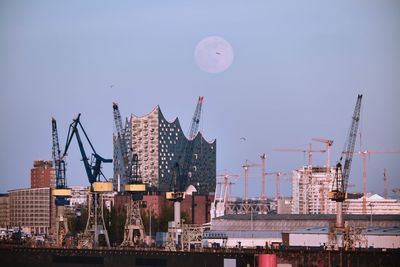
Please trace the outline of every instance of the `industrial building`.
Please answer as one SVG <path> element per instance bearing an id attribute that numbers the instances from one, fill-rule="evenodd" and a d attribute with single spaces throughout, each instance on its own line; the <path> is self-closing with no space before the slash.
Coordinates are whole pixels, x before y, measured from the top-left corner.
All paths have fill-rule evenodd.
<path id="1" fill-rule="evenodd" d="M 4 228 L 10 225 L 9 210 L 9 195 L 7 194 L 0 194 L 0 227 L 3 228 Z"/>
<path id="2" fill-rule="evenodd" d="M 179 161 L 183 154 L 188 142 L 194 142 L 193 147 L 193 151 L 188 175 L 189 179 L 185 181 L 187 186 L 190 184 L 195 185 L 200 195 L 215 191 L 216 163 L 216 140 L 210 142 L 206 141 L 200 132 L 195 136 L 193 140 L 189 140 L 183 132 L 178 118 L 171 122 L 167 121 L 161 111 L 158 105 L 149 113 L 143 116 L 132 115 L 127 119 L 125 127 L 125 137 L 128 143 L 128 147 L 132 147 L 133 152 L 138 154 L 141 175 L 143 182 L 150 186 L 152 191 L 163 192 L 171 190 L 174 164 Z M 123 186 L 126 182 L 121 180 L 123 176 L 119 173 L 120 168 L 118 162 L 119 147 L 114 137 L 114 168 L 113 183 L 116 191 L 122 191 Z"/>
<path id="3" fill-rule="evenodd" d="M 31 170 L 31 188 L 42 188 L 46 187 L 55 188 L 55 170 L 53 167 L 53 163 L 52 161 L 44 160 L 35 160 L 33 163 L 33 167 Z"/>
<path id="4" fill-rule="evenodd" d="M 336 215 L 332 214 L 229 214 L 224 216 L 213 219 L 211 226 L 211 230 L 220 231 L 245 231 L 251 229 L 255 231 L 290 231 L 307 228 L 318 227 L 328 227 L 335 222 Z M 383 227 L 396 226 L 400 227 L 400 215 L 372 215 L 372 224 L 371 223 L 371 215 L 356 215 L 344 214 L 344 220 L 348 225 L 356 227 L 361 227 L 365 228 L 370 226 Z"/>
<path id="5" fill-rule="evenodd" d="M 355 242 L 354 244 L 355 248 L 373 248 L 396 249 L 400 248 L 400 226 L 392 226 L 390 227 L 369 227 L 361 230 L 355 237 Z M 320 247 L 325 246 L 329 243 L 329 227 L 317 227 L 315 228 L 311 228 L 301 229 L 283 234 L 283 241 L 285 245 L 294 246 Z M 340 248 L 342 244 L 340 240 L 338 244 Z M 340 235 L 339 240 L 343 239 Z"/>
<path id="6" fill-rule="evenodd" d="M 336 203 L 328 199 L 328 192 L 332 189 L 334 177 L 335 169 L 331 168 L 314 166 L 303 166 L 302 168 L 293 171 L 292 182 L 292 214 L 334 214 L 336 211 Z"/>
<path id="7" fill-rule="evenodd" d="M 255 231 L 250 230 L 246 231 L 208 231 L 204 233 L 203 238 L 203 247 L 212 247 L 214 246 L 232 248 L 245 248 L 264 247 L 267 245 L 271 245 L 275 243 L 282 243 L 282 236 L 280 232 L 274 231 Z"/>
<path id="8" fill-rule="evenodd" d="M 10 190 L 9 193 L 9 206 L 10 226 L 15 226 L 29 229 L 33 234 L 47 234 L 51 233 L 52 222 L 54 224 L 55 216 L 53 208 L 53 200 L 52 202 L 51 189 L 48 187 L 44 188 L 34 188 Z"/>

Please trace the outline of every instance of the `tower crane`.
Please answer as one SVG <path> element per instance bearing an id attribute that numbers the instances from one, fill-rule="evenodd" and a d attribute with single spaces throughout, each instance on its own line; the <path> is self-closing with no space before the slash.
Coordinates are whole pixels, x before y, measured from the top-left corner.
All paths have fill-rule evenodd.
<path id="1" fill-rule="evenodd" d="M 314 152 L 319 153 L 324 153 L 328 151 L 324 150 L 313 150 L 312 148 L 312 144 L 310 143 L 308 149 L 290 148 L 282 148 L 274 149 L 274 151 L 289 152 L 300 152 L 307 153 L 308 155 L 308 165 L 311 166 L 312 166 L 312 155 Z"/>
<path id="2" fill-rule="evenodd" d="M 69 127 L 68 135 L 63 157 L 67 155 L 68 149 L 74 136 L 76 137 L 87 177 L 90 184 L 89 190 L 88 211 L 88 219 L 84 233 L 82 238 L 79 242 L 78 247 L 85 248 L 100 247 L 99 237 L 104 236 L 107 247 L 110 247 L 108 235 L 103 216 L 103 199 L 102 194 L 108 192 L 112 192 L 112 183 L 108 182 L 101 170 L 102 163 L 111 163 L 113 159 L 106 159 L 98 155 L 80 121 L 81 114 L 78 114 L 77 118 L 75 118 Z M 79 131 L 80 128 L 92 150 L 92 155 L 89 164 L 89 159 L 86 154 Z M 106 181 L 102 183 L 101 178 L 102 176 Z"/>
<path id="3" fill-rule="evenodd" d="M 336 222 L 335 227 L 337 231 L 343 231 L 344 228 L 342 207 L 343 203 L 346 199 L 346 195 L 351 167 L 353 155 L 357 134 L 360 117 L 362 95 L 358 95 L 356 104 L 352 118 L 350 129 L 347 137 L 343 152 L 347 152 L 345 154 L 344 165 L 342 165 L 343 156 L 342 154 L 336 166 L 335 179 L 334 177 L 333 187 L 332 191 L 328 193 L 328 198 L 336 202 Z"/>
<path id="4" fill-rule="evenodd" d="M 185 143 L 177 161 L 175 163 L 172 169 L 172 173 L 173 175 L 170 188 L 172 190 L 166 193 L 166 199 L 174 203 L 174 226 L 170 228 L 168 232 L 167 249 L 174 250 L 179 239 L 178 236 L 178 231 L 181 227 L 181 218 L 180 209 L 181 203 L 185 197 L 185 189 L 187 185 L 190 180 L 191 174 L 190 167 L 193 156 L 194 143 L 193 140 L 197 134 L 199 126 L 201 114 L 201 110 L 203 102 L 204 97 L 200 96 L 198 99 L 197 105 L 193 116 L 189 133 L 189 140 Z"/>
<path id="5" fill-rule="evenodd" d="M 113 108 L 114 120 L 117 132 L 116 141 L 119 148 L 119 153 L 118 157 L 120 174 L 124 185 L 123 189 L 130 195 L 129 201 L 127 204 L 126 220 L 124 230 L 124 239 L 121 246 L 133 246 L 144 242 L 144 227 L 140 212 L 140 208 L 142 204 L 143 196 L 146 189 L 145 185 L 142 181 L 139 170 L 139 161 L 137 153 L 132 154 L 132 148 L 128 149 L 127 144 L 122 126 L 122 122 L 120 112 L 117 103 L 113 103 Z"/>
<path id="6" fill-rule="evenodd" d="M 279 172 L 273 172 L 265 173 L 265 175 L 275 175 L 276 177 L 276 200 L 280 199 L 280 188 L 281 176 L 285 176 L 289 174 L 285 172 L 281 172 L 277 171 Z"/>
<path id="7" fill-rule="evenodd" d="M 330 149 L 334 141 L 332 140 L 320 138 L 312 138 L 313 141 L 315 141 L 323 143 L 326 145 L 326 150 L 325 148 L 327 155 L 327 163 L 326 161 L 327 174 L 330 173 Z"/>
<path id="8" fill-rule="evenodd" d="M 52 191 L 52 195 L 55 197 L 56 215 L 56 231 L 57 245 L 62 246 L 64 242 L 66 236 L 68 232 L 68 226 L 66 218 L 64 218 L 64 206 L 69 205 L 69 201 L 68 199 L 71 195 L 71 189 L 67 187 L 66 180 L 65 160 L 61 157 L 61 152 L 59 144 L 56 119 L 52 118 L 52 156 L 55 170 L 56 178 L 56 188 Z"/>
<path id="9" fill-rule="evenodd" d="M 264 153 L 260 155 L 260 157 L 262 162 L 262 166 L 261 185 L 261 194 L 260 198 L 262 206 L 261 205 L 262 213 L 266 212 L 267 208 L 267 200 L 265 188 L 265 183 L 266 167 L 266 163 L 267 155 L 268 154 Z"/>
<path id="10" fill-rule="evenodd" d="M 248 162 L 248 160 L 247 159 L 243 165 L 242 163 L 242 167 L 244 170 L 244 177 L 245 181 L 244 194 L 244 201 L 246 205 L 248 202 L 248 187 L 249 169 L 250 167 L 261 166 L 258 164 L 253 164 Z"/>

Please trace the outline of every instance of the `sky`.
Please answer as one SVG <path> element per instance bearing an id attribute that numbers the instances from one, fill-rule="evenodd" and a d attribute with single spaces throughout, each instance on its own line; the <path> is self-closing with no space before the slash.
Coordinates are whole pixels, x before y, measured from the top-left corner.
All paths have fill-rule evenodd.
<path id="1" fill-rule="evenodd" d="M 267 153 L 267 170 L 288 172 L 302 166 L 307 160 L 303 153 L 277 152 L 275 148 L 306 148 L 313 138 L 334 139 L 331 153 L 332 165 L 338 160 L 344 145 L 358 93 L 363 94 L 360 128 L 362 135 L 362 148 L 372 150 L 400 149 L 400 14 L 400 1 L 365 1 L 155 1 L 31 1 L 1 0 L 0 6 L 0 192 L 30 186 L 30 170 L 35 159 L 51 159 L 51 117 L 57 118 L 60 146 L 64 148 L 68 127 L 74 117 L 81 113 L 81 121 L 98 153 L 104 157 L 112 158 L 112 134 L 114 130 L 112 102 L 117 102 L 123 117 L 133 114 L 144 115 L 159 104 L 166 118 L 172 121 L 178 116 L 185 133 L 189 128 L 198 96 L 205 96 L 200 128 L 207 140 L 217 139 L 217 173 L 244 174 L 241 165 L 246 160 L 254 164 L 260 164 L 260 153 Z M 234 52 L 233 64 L 221 73 L 209 73 L 199 69 L 194 60 L 194 48 L 206 36 L 219 36 L 229 42 Z M 400 187 L 400 154 L 371 154 L 367 159 L 367 190 L 383 194 L 383 169 L 387 172 L 389 188 Z M 84 185 L 88 184 L 77 146 L 74 140 L 68 152 L 67 185 Z M 350 191 L 361 191 L 361 157 L 355 154 L 349 183 L 356 185 Z M 250 197 L 260 195 L 260 167 L 250 167 Z M 243 196 L 243 178 L 236 178 L 232 190 L 234 195 Z M 275 181 L 269 176 L 267 184 L 267 196 L 275 195 Z M 322 166 L 325 162 L 325 154 L 313 154 L 313 162 Z M 290 184 L 284 181 L 281 186 L 283 195 L 290 195 Z M 103 169 L 106 177 L 112 177 L 112 168 L 110 164 Z M 324 144 L 313 142 L 314 149 L 324 149 Z M 356 149 L 361 147 L 358 139 Z"/>

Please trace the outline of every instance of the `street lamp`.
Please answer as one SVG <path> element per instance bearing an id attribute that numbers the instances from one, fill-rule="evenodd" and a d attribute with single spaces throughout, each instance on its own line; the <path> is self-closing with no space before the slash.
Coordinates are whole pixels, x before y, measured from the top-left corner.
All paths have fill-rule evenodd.
<path id="1" fill-rule="evenodd" d="M 370 218 L 370 227 L 372 227 L 372 211 L 373 205 L 370 201 L 369 205 L 371 209 Z"/>

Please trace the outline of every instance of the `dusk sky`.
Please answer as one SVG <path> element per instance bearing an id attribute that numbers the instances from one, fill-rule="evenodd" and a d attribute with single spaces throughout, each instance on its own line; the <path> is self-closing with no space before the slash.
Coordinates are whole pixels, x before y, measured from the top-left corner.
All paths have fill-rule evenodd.
<path id="1" fill-rule="evenodd" d="M 243 174 L 241 165 L 247 158 L 251 163 L 260 164 L 260 153 L 268 153 L 267 171 L 290 171 L 302 166 L 307 160 L 303 153 L 275 152 L 274 148 L 306 148 L 311 139 L 316 137 L 334 140 L 331 156 L 333 165 L 339 159 L 347 134 L 358 93 L 363 94 L 360 129 L 363 149 L 382 150 L 400 148 L 400 1 L 194 1 L 32 1 L 0 0 L 0 121 L 1 125 L 0 152 L 0 193 L 30 186 L 30 170 L 35 159 L 51 159 L 51 117 L 57 118 L 61 147 L 64 148 L 68 127 L 74 117 L 81 113 L 81 120 L 98 153 L 105 158 L 112 158 L 112 134 L 114 130 L 112 102 L 118 102 L 123 118 L 132 114 L 143 115 L 159 105 L 166 118 L 171 121 L 178 117 L 185 132 L 189 129 L 198 96 L 204 95 L 204 102 L 200 128 L 207 140 L 217 139 L 217 174 L 230 173 Z M 232 64 L 224 71 L 217 73 L 206 72 L 196 65 L 194 54 L 197 43 L 209 36 L 219 36 L 230 44 L 234 55 Z M 383 194 L 383 171 L 386 167 L 390 189 L 400 186 L 400 154 L 372 154 L 367 160 L 367 190 Z M 77 144 L 74 139 L 67 158 L 67 185 L 88 185 Z M 361 157 L 355 154 L 349 183 L 357 185 L 350 191 L 361 191 Z M 260 167 L 252 167 L 250 171 L 250 196 L 260 195 Z M 231 191 L 238 196 L 243 195 L 243 179 L 239 178 Z M 268 177 L 267 196 L 275 195 L 275 181 Z M 314 163 L 325 165 L 325 154 L 314 154 Z M 290 183 L 282 183 L 283 195 L 290 195 Z M 112 178 L 112 165 L 104 166 L 104 174 Z M 323 144 L 313 142 L 314 149 L 325 149 Z M 356 148 L 361 148 L 358 138 Z"/>

